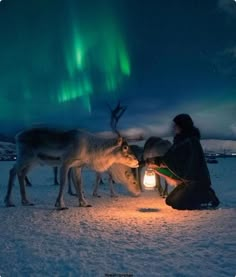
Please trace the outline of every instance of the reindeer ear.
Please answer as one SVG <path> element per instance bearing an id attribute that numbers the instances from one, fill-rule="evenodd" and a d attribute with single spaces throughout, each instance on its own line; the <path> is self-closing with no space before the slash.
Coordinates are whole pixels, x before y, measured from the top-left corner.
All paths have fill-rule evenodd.
<path id="1" fill-rule="evenodd" d="M 120 146 L 121 146 L 123 142 L 123 138 L 119 136 L 117 140 L 117 145 Z"/>

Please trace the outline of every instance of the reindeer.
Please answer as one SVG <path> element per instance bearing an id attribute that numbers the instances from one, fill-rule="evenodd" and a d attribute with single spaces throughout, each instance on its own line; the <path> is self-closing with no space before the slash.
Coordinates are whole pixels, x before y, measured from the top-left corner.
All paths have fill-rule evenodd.
<path id="1" fill-rule="evenodd" d="M 151 158 L 157 156 L 162 156 L 168 151 L 172 144 L 171 143 L 169 140 L 164 140 L 158 137 L 152 136 L 145 142 L 143 150 L 143 157 L 142 157 L 144 161 L 148 158 Z M 168 194 L 168 183 L 172 184 L 172 181 L 170 180 L 165 176 L 158 173 L 159 175 L 156 176 L 157 180 L 157 188 L 159 192 L 160 196 L 166 197 Z M 161 183 L 160 176 L 164 177 L 165 180 L 165 184 L 164 189 L 162 188 Z M 142 162 L 140 164 L 141 166 L 145 164 L 146 163 Z M 140 170 L 140 166 L 139 169 L 137 170 Z"/>
<path id="2" fill-rule="evenodd" d="M 136 145 L 130 145 L 131 150 L 139 161 L 139 167 L 135 169 L 133 168 L 129 168 L 123 165 L 119 164 L 114 164 L 108 169 L 110 190 L 112 198 L 115 194 L 112 181 L 113 178 L 117 182 L 124 184 L 128 189 L 131 193 L 135 195 L 137 191 L 141 191 L 142 187 L 141 183 L 142 169 L 145 165 L 145 160 L 152 157 L 157 156 L 163 156 L 168 150 L 172 145 L 170 141 L 162 139 L 159 137 L 152 136 L 147 139 L 143 147 Z M 167 179 L 166 176 L 161 176 L 165 178 L 164 184 L 164 188 L 162 187 L 161 182 L 160 175 L 156 175 L 157 184 L 157 188 L 160 196 L 165 197 L 168 195 L 168 183 L 171 184 L 171 180 Z M 101 176 L 100 173 L 97 173 L 96 183 L 93 194 L 95 196 L 99 196 L 97 193 L 99 185 L 99 181 Z M 133 181 L 135 179 L 136 185 L 134 185 Z M 129 184 L 131 185 L 129 190 Z"/>
<path id="3" fill-rule="evenodd" d="M 117 107 L 112 112 L 111 124 L 112 130 L 117 134 L 116 138 L 104 138 L 79 129 L 67 131 L 50 128 L 33 128 L 20 132 L 16 137 L 17 161 L 13 168 L 10 170 L 7 193 L 5 199 L 6 206 L 14 206 L 11 197 L 12 188 L 15 177 L 18 176 L 20 186 L 21 200 L 22 204 L 26 206 L 33 205 L 27 198 L 25 188 L 25 177 L 32 167 L 36 165 L 41 165 L 60 166 L 60 187 L 57 199 L 55 205 L 58 209 L 66 209 L 63 197 L 63 192 L 70 167 L 72 170 L 72 175 L 79 201 L 79 206 L 87 207 L 90 206 L 84 198 L 81 181 L 81 168 L 87 166 L 99 172 L 106 171 L 113 163 L 120 163 L 135 168 L 139 166 L 138 161 L 130 149 L 126 140 L 122 138 L 116 128 L 118 120 L 123 113 L 125 109 L 118 103 Z"/>
<path id="4" fill-rule="evenodd" d="M 152 157 L 157 156 L 163 156 L 168 150 L 172 145 L 170 141 L 162 139 L 159 137 L 152 136 L 147 139 L 143 147 L 136 145 L 130 145 L 131 150 L 139 161 L 139 167 L 135 169 L 133 168 L 129 168 L 123 165 L 118 164 L 114 164 L 108 169 L 110 190 L 111 192 L 111 196 L 114 196 L 115 194 L 112 182 L 112 178 L 117 182 L 121 183 L 127 186 L 130 184 L 131 192 L 135 190 L 141 191 L 142 187 L 141 183 L 142 169 L 145 165 L 145 160 Z M 167 179 L 166 176 L 162 176 L 165 180 L 164 184 L 164 188 L 162 187 L 161 182 L 160 175 L 156 175 L 157 184 L 157 188 L 160 196 L 165 197 L 168 195 L 168 183 L 171 184 L 171 180 Z M 98 174 L 94 191 L 94 195 L 97 196 L 97 191 L 99 186 L 100 174 L 99 172 Z M 132 179 L 136 181 L 136 186 L 132 183 Z M 130 177 L 127 178 L 126 174 Z M 125 167 L 128 171 L 126 172 Z"/>

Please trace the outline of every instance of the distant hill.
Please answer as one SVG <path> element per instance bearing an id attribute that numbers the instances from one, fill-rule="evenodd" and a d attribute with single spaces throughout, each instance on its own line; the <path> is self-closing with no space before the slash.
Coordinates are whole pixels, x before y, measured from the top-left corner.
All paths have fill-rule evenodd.
<path id="1" fill-rule="evenodd" d="M 203 148 L 205 152 L 216 152 L 224 154 L 231 153 L 233 152 L 236 153 L 236 140 L 225 140 L 211 139 L 207 139 L 205 140 L 201 140 L 201 143 Z"/>
<path id="2" fill-rule="evenodd" d="M 200 141 L 203 148 L 204 152 L 213 153 L 227 154 L 236 153 L 236 140 L 227 140 L 209 139 L 204 139 Z M 137 139 L 133 138 L 132 140 L 132 144 L 137 144 L 141 146 L 143 146 L 145 142 L 145 140 L 141 141 L 140 140 L 138 136 Z M 168 137 L 164 138 L 167 139 L 172 142 L 173 140 L 173 138 Z"/>
<path id="3" fill-rule="evenodd" d="M 234 152 L 235 154 L 236 152 L 236 140 L 230 140 L 210 139 L 201 139 L 201 144 L 204 150 L 204 152 L 215 152 L 225 154 Z M 144 137 L 143 133 L 138 130 L 139 129 L 135 130 L 135 128 L 133 132 L 127 132 L 131 130 L 129 130 L 126 132 L 122 131 L 122 135 L 123 135 L 127 138 L 130 143 L 135 144 L 139 144 L 137 145 L 143 146 L 145 142 L 148 137 Z M 99 133 L 96 133 L 104 137 L 115 137 L 114 133 L 110 132 L 103 132 Z M 164 139 L 167 139 L 172 142 L 173 141 L 173 137 L 164 137 Z"/>
<path id="4" fill-rule="evenodd" d="M 0 160 L 14 160 L 14 159 L 16 156 L 16 151 L 15 144 L 8 142 L 2 142 L 1 140 L 0 145 Z"/>
<path id="5" fill-rule="evenodd" d="M 10 142 L 14 143 L 14 137 L 13 137 L 3 134 L 0 133 L 0 142 Z"/>
<path id="6" fill-rule="evenodd" d="M 236 140 L 229 140 L 211 139 L 202 139 L 201 142 L 204 152 L 215 152 L 225 154 L 234 152 L 235 154 L 236 152 Z M 173 138 L 167 137 L 169 138 L 165 138 L 172 142 L 173 140 Z"/>

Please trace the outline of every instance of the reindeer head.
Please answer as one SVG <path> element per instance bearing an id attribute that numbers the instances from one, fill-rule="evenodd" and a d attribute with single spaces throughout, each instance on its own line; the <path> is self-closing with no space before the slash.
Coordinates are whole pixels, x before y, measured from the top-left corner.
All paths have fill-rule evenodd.
<path id="1" fill-rule="evenodd" d="M 141 189 L 137 181 L 134 173 L 134 169 L 129 168 L 125 171 L 125 175 L 127 179 L 127 180 L 125 184 L 128 190 L 132 195 L 136 197 L 140 195 L 141 193 Z"/>
<path id="2" fill-rule="evenodd" d="M 147 158 L 151 158 L 157 156 L 162 156 L 168 151 L 171 146 L 172 145 L 170 141 L 162 139 L 163 138 L 152 136 L 145 142 L 143 155 L 143 159 L 146 160 Z"/>
<path id="3" fill-rule="evenodd" d="M 131 169 L 130 167 L 120 164 L 115 163 L 115 164 L 112 165 L 109 170 L 112 176 L 113 180 L 114 180 L 118 183 L 122 184 L 134 197 L 139 196 L 141 192 L 140 186 L 139 186 L 137 181 L 136 180 L 135 175 L 133 171 L 135 169 Z"/>
<path id="4" fill-rule="evenodd" d="M 118 146 L 114 149 L 113 153 L 115 157 L 115 163 L 117 163 L 125 165 L 132 168 L 136 168 L 139 166 L 139 162 L 138 160 L 130 148 L 130 147 L 124 138 L 119 138 L 118 141 Z"/>

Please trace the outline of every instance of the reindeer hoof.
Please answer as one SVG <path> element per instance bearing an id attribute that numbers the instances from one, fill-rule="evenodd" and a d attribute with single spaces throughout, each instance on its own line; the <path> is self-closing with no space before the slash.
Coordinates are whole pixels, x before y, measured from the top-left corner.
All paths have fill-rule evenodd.
<path id="1" fill-rule="evenodd" d="M 34 203 L 27 201 L 22 201 L 22 205 L 25 206 L 34 206 Z"/>
<path id="2" fill-rule="evenodd" d="M 77 196 L 77 193 L 69 192 L 67 193 L 72 196 Z"/>
<path id="3" fill-rule="evenodd" d="M 59 201 L 61 200 L 57 199 L 55 205 L 55 206 L 57 209 L 58 210 L 62 210 L 69 209 L 65 206 L 64 201 Z"/>
<path id="4" fill-rule="evenodd" d="M 82 203 L 82 205 L 80 202 L 79 207 L 92 207 L 92 205 L 88 204 L 86 204 Z"/>
<path id="5" fill-rule="evenodd" d="M 111 197 L 114 198 L 118 198 L 119 196 L 115 194 L 112 194 Z"/>
<path id="6" fill-rule="evenodd" d="M 59 201 L 56 201 L 55 205 L 53 205 L 57 208 L 60 208 L 61 207 Z"/>
<path id="7" fill-rule="evenodd" d="M 95 193 L 94 192 L 93 197 L 101 198 L 101 195 L 99 195 Z"/>
<path id="8" fill-rule="evenodd" d="M 26 183 L 27 188 L 28 187 L 32 187 L 32 184 L 30 183 Z"/>
<path id="9" fill-rule="evenodd" d="M 57 211 L 61 211 L 69 209 L 68 207 L 57 207 L 56 211 L 57 209 Z"/>
<path id="10" fill-rule="evenodd" d="M 15 207 L 15 205 L 11 202 L 7 201 L 3 201 L 5 202 L 5 207 Z"/>
<path id="11" fill-rule="evenodd" d="M 9 208 L 12 207 L 17 207 L 13 204 L 5 204 L 5 207 Z"/>

